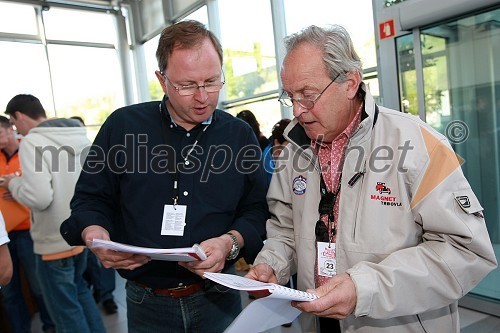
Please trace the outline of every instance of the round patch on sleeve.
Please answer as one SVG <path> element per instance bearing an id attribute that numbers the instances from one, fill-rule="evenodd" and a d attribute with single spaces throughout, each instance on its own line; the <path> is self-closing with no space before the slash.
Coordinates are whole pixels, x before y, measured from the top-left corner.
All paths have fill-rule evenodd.
<path id="1" fill-rule="evenodd" d="M 306 178 L 302 176 L 297 176 L 293 181 L 293 191 L 296 195 L 300 195 L 304 194 L 306 190 L 306 186 L 307 182 Z"/>

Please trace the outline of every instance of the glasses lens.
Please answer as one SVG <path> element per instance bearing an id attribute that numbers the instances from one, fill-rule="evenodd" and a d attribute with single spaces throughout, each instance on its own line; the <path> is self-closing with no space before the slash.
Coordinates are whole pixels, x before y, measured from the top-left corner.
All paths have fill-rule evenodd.
<path id="1" fill-rule="evenodd" d="M 220 91 L 223 85 L 222 81 L 217 83 L 215 83 L 205 84 L 204 89 L 205 87 L 206 92 L 211 93 L 215 92 Z"/>
<path id="2" fill-rule="evenodd" d="M 296 101 L 302 108 L 306 109 L 310 109 L 314 107 L 314 101 L 307 99 L 297 99 Z"/>
<path id="3" fill-rule="evenodd" d="M 187 96 L 194 95 L 200 88 L 204 88 L 207 93 L 212 93 L 217 92 L 221 90 L 224 83 L 223 82 L 219 82 L 217 83 L 213 83 L 207 84 L 200 86 L 186 86 L 177 88 L 179 95 L 183 96 Z"/>
<path id="4" fill-rule="evenodd" d="M 279 102 L 284 106 L 288 107 L 292 107 L 293 105 L 292 100 L 290 98 L 286 97 L 283 97 L 279 99 Z"/>
<path id="5" fill-rule="evenodd" d="M 316 240 L 320 242 L 328 242 L 328 230 L 324 222 L 320 220 L 319 219 L 316 223 L 315 230 Z"/>
<path id="6" fill-rule="evenodd" d="M 179 94 L 179 95 L 183 96 L 187 96 L 195 94 L 198 88 L 196 87 L 180 87 L 182 88 L 178 88 L 177 90 Z"/>

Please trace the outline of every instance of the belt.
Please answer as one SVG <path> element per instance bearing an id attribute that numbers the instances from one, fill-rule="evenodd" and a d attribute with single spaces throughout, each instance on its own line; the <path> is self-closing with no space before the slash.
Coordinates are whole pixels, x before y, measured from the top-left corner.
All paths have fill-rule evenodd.
<path id="1" fill-rule="evenodd" d="M 189 296 L 201 290 L 206 290 L 210 288 L 213 284 L 210 280 L 205 280 L 198 283 L 187 285 L 179 284 L 179 286 L 173 288 L 159 289 L 151 288 L 145 285 L 138 283 L 135 284 L 142 288 L 147 290 L 155 295 L 163 295 L 168 296 L 172 298 L 180 298 Z"/>

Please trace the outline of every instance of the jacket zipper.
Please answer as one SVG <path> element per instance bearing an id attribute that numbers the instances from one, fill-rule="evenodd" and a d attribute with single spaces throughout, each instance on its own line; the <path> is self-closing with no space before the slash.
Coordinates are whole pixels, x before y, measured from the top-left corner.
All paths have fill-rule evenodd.
<path id="1" fill-rule="evenodd" d="M 348 182 L 349 189 L 350 188 L 352 188 L 357 185 L 359 189 L 358 190 L 357 197 L 355 205 L 354 223 L 352 231 L 352 240 L 354 241 L 356 236 L 357 218 L 358 213 L 359 209 L 360 200 L 363 189 L 364 180 L 364 176 L 366 172 L 366 160 L 364 160 L 363 165 L 362 171 L 356 173 Z"/>

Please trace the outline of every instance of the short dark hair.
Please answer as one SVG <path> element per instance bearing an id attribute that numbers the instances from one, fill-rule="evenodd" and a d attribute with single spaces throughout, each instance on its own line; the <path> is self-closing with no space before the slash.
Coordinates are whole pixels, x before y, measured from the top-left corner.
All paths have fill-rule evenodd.
<path id="1" fill-rule="evenodd" d="M 11 125 L 10 121 L 7 117 L 3 116 L 0 115 L 0 126 L 4 128 L 9 128 Z"/>
<path id="2" fill-rule="evenodd" d="M 15 112 L 20 112 L 26 115 L 32 119 L 46 118 L 46 113 L 39 99 L 32 95 L 28 94 L 19 94 L 12 98 L 7 105 L 5 112 L 5 114 L 9 115 L 15 118 Z"/>
<path id="3" fill-rule="evenodd" d="M 71 116 L 70 119 L 74 119 L 79 121 L 84 127 L 85 125 L 85 123 L 82 117 L 78 116 Z"/>
<path id="4" fill-rule="evenodd" d="M 286 140 L 284 137 L 284 131 L 287 126 L 291 121 L 290 119 L 284 118 L 275 124 L 272 129 L 272 138 L 278 140 L 279 144 L 283 144 Z"/>
<path id="5" fill-rule="evenodd" d="M 249 110 L 243 110 L 236 114 L 236 117 L 244 121 L 250 125 L 254 132 L 257 137 L 258 139 L 261 133 L 260 126 L 260 125 L 254 114 Z"/>
<path id="6" fill-rule="evenodd" d="M 217 37 L 200 22 L 193 20 L 186 20 L 174 24 L 164 29 L 161 33 L 157 50 L 156 55 L 159 71 L 163 73 L 167 67 L 168 60 L 175 48 L 189 49 L 201 44 L 205 38 L 209 38 L 218 54 L 222 66 L 223 60 L 223 52 L 222 47 Z"/>

